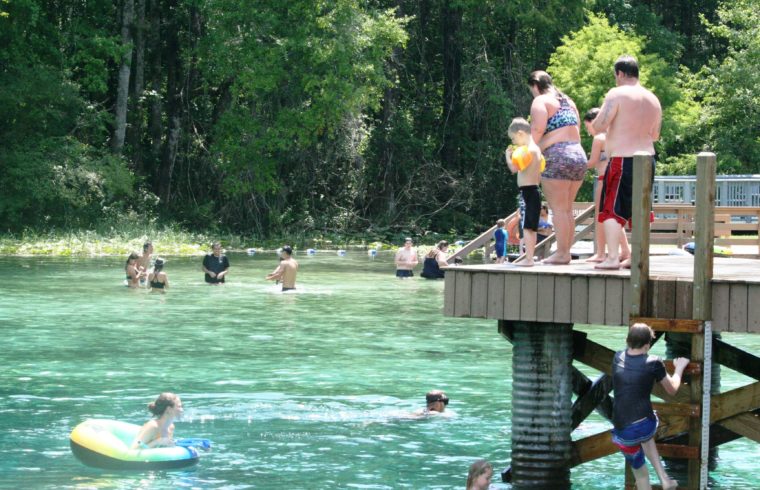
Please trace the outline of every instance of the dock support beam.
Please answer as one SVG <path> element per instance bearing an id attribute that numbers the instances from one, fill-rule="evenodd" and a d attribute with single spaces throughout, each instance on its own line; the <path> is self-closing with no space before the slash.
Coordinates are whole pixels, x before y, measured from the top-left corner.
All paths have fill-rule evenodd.
<path id="1" fill-rule="evenodd" d="M 537 488 L 570 489 L 570 457 L 572 424 L 571 417 L 572 375 L 572 324 L 563 324 L 532 322 L 509 322 L 513 337 L 512 445 L 512 483 L 514 489 Z"/>

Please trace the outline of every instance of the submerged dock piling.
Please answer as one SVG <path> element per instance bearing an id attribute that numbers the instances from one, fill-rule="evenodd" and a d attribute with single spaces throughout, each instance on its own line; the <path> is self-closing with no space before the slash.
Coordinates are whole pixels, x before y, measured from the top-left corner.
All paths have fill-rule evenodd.
<path id="1" fill-rule="evenodd" d="M 571 413 L 572 377 L 572 324 L 563 324 L 532 322 L 512 322 L 513 343 L 512 454 L 512 483 L 514 489 L 531 488 L 546 488 L 559 489 L 570 488 Z"/>

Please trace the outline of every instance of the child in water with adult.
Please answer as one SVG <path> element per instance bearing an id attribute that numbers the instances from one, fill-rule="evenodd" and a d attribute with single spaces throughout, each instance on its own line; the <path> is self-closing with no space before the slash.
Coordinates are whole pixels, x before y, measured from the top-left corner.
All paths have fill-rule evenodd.
<path id="1" fill-rule="evenodd" d="M 139 431 L 132 444 L 132 449 L 143 448 L 170 447 L 175 445 L 173 436 L 174 432 L 174 420 L 179 418 L 183 412 L 182 403 L 178 395 L 169 392 L 165 392 L 160 394 L 156 400 L 148 405 L 148 409 L 156 418 L 145 423 Z"/>
<path id="2" fill-rule="evenodd" d="M 447 241 L 444 240 L 440 242 L 426 254 L 423 264 L 423 270 L 420 276 L 427 279 L 439 279 L 444 278 L 444 271 L 441 270 L 441 267 L 448 267 L 448 258 L 447 254 L 449 245 Z"/>
<path id="3" fill-rule="evenodd" d="M 266 280 L 274 280 L 282 282 L 282 290 L 283 292 L 295 289 L 297 271 L 298 267 L 298 262 L 292 258 L 293 251 L 291 246 L 285 244 L 280 251 L 280 261 L 278 267 L 271 273 L 266 276 Z"/>
<path id="4" fill-rule="evenodd" d="M 158 258 L 155 261 L 153 270 L 148 276 L 148 280 L 151 290 L 159 290 L 163 291 L 169 287 L 169 283 L 167 274 L 163 270 L 165 263 L 164 259 Z"/>
<path id="5" fill-rule="evenodd" d="M 493 476 L 493 469 L 490 463 L 485 460 L 477 460 L 470 467 L 467 480 L 466 490 L 486 490 L 490 487 L 490 483 Z"/>
<path id="6" fill-rule="evenodd" d="M 138 288 L 140 284 L 140 279 L 144 276 L 144 272 L 140 270 L 139 266 L 137 262 L 140 256 L 137 252 L 131 252 L 126 262 L 125 269 L 127 286 L 131 288 Z"/>
<path id="7" fill-rule="evenodd" d="M 541 162 L 543 157 L 540 149 L 531 136 L 530 123 L 522 118 L 514 118 L 508 129 L 508 133 L 513 145 L 520 147 L 527 146 L 527 151 L 530 155 L 513 162 L 513 153 L 517 152 L 519 148 L 508 147 L 505 153 L 507 165 L 512 173 L 517 173 L 517 180 L 520 196 L 520 207 L 521 225 L 525 246 L 525 257 L 514 264 L 529 267 L 534 265 L 534 256 L 540 212 L 542 201 L 539 186 L 541 182 Z"/>

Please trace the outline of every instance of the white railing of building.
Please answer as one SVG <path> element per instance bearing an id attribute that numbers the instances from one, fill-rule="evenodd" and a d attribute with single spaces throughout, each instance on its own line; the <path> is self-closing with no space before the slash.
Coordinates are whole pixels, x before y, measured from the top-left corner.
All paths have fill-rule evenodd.
<path id="1" fill-rule="evenodd" d="M 718 175 L 716 179 L 716 206 L 760 207 L 760 175 Z M 696 184 L 696 176 L 656 176 L 653 188 L 653 203 L 668 204 L 694 204 L 694 199 Z"/>

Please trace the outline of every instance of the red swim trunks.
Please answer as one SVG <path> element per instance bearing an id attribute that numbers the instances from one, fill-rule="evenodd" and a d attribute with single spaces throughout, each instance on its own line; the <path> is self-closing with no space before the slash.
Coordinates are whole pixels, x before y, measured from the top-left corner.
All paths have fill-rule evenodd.
<path id="1" fill-rule="evenodd" d="M 611 158 L 604 176 L 598 221 L 603 222 L 609 219 L 615 219 L 622 227 L 630 223 L 632 212 L 633 159 L 632 157 L 614 157 Z M 652 180 L 654 177 L 654 171 L 655 161 L 652 157 Z M 650 223 L 654 220 L 653 213 L 650 213 Z"/>

